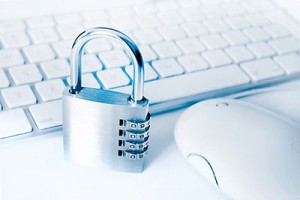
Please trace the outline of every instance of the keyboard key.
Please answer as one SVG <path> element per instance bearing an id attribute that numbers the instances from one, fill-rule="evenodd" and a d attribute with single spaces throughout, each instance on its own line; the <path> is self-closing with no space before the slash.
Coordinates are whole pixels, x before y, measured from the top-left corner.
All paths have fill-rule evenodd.
<path id="1" fill-rule="evenodd" d="M 183 69 L 178 63 L 175 59 L 163 59 L 165 60 L 160 60 L 152 62 L 152 65 L 156 71 L 160 74 L 161 77 L 167 77 L 177 75 L 184 73 L 184 71 Z"/>
<path id="2" fill-rule="evenodd" d="M 266 59 L 252 61 L 244 63 L 241 64 L 241 66 L 251 77 L 254 81 L 260 81 L 280 76 L 284 74 L 284 72 L 274 61 L 269 58 L 264 58 Z"/>
<path id="3" fill-rule="evenodd" d="M 26 46 L 30 44 L 30 41 L 28 37 L 25 32 L 20 31 L 18 32 L 8 32 L 0 34 L 1 42 L 4 48 L 21 47 Z"/>
<path id="4" fill-rule="evenodd" d="M 109 17 L 109 15 L 107 11 L 103 10 L 95 10 L 93 11 L 86 11 L 82 12 L 82 15 L 84 19 L 84 21 L 95 20 L 99 20 L 108 19 Z"/>
<path id="5" fill-rule="evenodd" d="M 181 10 L 181 14 L 184 16 L 187 21 L 199 21 L 205 19 L 205 15 L 204 14 L 201 10 L 200 7 L 187 7 L 189 8 L 185 8 Z"/>
<path id="6" fill-rule="evenodd" d="M 115 7 L 108 10 L 108 13 L 111 15 L 109 16 L 116 17 L 127 17 L 133 15 L 133 12 L 130 7 L 126 6 L 118 6 L 120 7 Z"/>
<path id="7" fill-rule="evenodd" d="M 221 36 L 217 34 L 211 34 L 209 35 L 200 37 L 200 39 L 205 46 L 209 49 L 216 49 L 223 48 L 227 46 L 228 46 L 228 44 L 226 40 Z"/>
<path id="8" fill-rule="evenodd" d="M 151 104 L 158 103 L 166 102 L 170 100 L 192 97 L 201 93 L 214 91 L 241 85 L 249 83 L 250 79 L 238 66 L 234 65 L 229 65 L 231 66 L 226 66 L 209 70 L 204 70 L 192 73 L 185 74 L 180 76 L 175 76 L 168 78 L 158 80 L 145 83 L 145 96 L 151 100 Z M 115 89 L 118 91 L 127 93 L 131 93 L 131 86 Z"/>
<path id="9" fill-rule="evenodd" d="M 42 100 L 43 101 L 48 101 L 57 99 L 61 99 L 62 95 L 63 92 L 66 86 L 64 85 L 63 81 L 59 79 L 54 79 L 56 80 L 49 80 L 41 82 L 35 84 L 35 87 L 38 93 Z"/>
<path id="10" fill-rule="evenodd" d="M 291 15 L 293 15 L 293 12 L 288 13 L 290 14 L 290 15 L 286 15 L 288 14 L 283 12 L 278 11 L 274 12 L 275 11 L 271 12 L 273 11 L 266 11 L 268 12 L 264 12 L 264 15 L 271 21 L 276 24 L 278 23 L 285 26 L 286 25 L 289 23 L 286 23 L 290 21 L 292 16 Z M 288 26 L 286 27 L 289 27 L 289 30 L 291 30 L 290 27 Z"/>
<path id="11" fill-rule="evenodd" d="M 84 87 L 95 88 L 99 89 L 101 87 L 100 85 L 93 75 L 94 74 L 89 73 L 87 74 L 82 74 L 82 86 Z M 69 84 L 70 86 L 70 78 L 68 77 L 67 81 Z"/>
<path id="12" fill-rule="evenodd" d="M 112 26 L 108 21 L 107 19 L 104 19 L 100 20 L 93 20 L 85 21 L 84 24 L 85 29 L 87 29 L 97 27 L 108 27 L 112 28 Z"/>
<path id="13" fill-rule="evenodd" d="M 269 24 L 270 22 L 266 17 L 259 13 L 255 13 L 253 14 L 247 15 L 247 19 L 251 22 L 253 26 L 259 26 Z"/>
<path id="14" fill-rule="evenodd" d="M 82 22 L 82 16 L 81 18 L 80 14 L 74 13 L 69 13 L 67 14 L 62 14 L 55 16 L 55 21 L 56 19 L 57 24 L 67 24 L 78 23 Z"/>
<path id="15" fill-rule="evenodd" d="M 10 84 L 9 80 L 8 79 L 3 70 L 0 69 L 0 88 L 8 87 Z"/>
<path id="16" fill-rule="evenodd" d="M 268 25 L 263 27 L 265 31 L 269 33 L 272 37 L 273 38 L 275 39 L 288 36 L 290 35 L 289 31 L 284 27 L 278 24 L 270 24 L 272 25 Z"/>
<path id="17" fill-rule="evenodd" d="M 207 9 L 205 7 L 210 6 L 217 6 L 222 5 L 220 4 L 225 2 L 222 0 L 213 0 L 209 1 L 201 0 L 201 4 L 202 2 L 203 6 L 205 6 L 204 9 Z"/>
<path id="18" fill-rule="evenodd" d="M 163 24 L 162 23 L 161 21 L 157 16 L 153 15 L 139 15 L 138 17 L 137 15 L 135 19 L 139 26 L 140 27 L 143 29 L 150 28 L 154 28 L 159 26 Z"/>
<path id="19" fill-rule="evenodd" d="M 160 12 L 158 15 L 162 20 L 164 24 L 168 25 L 172 25 L 181 23 L 185 20 L 183 16 L 177 11 L 167 11 L 165 12 Z"/>
<path id="20" fill-rule="evenodd" d="M 83 29 L 82 25 L 78 24 L 65 24 L 57 26 L 57 30 L 62 37 L 62 38 L 66 40 L 68 39 L 75 40 L 76 38 L 80 33 L 84 31 L 84 27 Z"/>
<path id="21" fill-rule="evenodd" d="M 248 49 L 249 49 L 255 54 L 257 58 L 260 58 L 272 56 L 276 54 L 276 52 L 267 44 L 263 42 L 259 43 L 254 43 L 247 45 Z"/>
<path id="22" fill-rule="evenodd" d="M 240 15 L 236 15 L 234 16 L 226 17 L 225 20 L 231 27 L 231 28 L 236 29 L 242 29 L 246 28 L 251 27 L 251 24 L 247 19 L 246 20 L 244 16 Z"/>
<path id="23" fill-rule="evenodd" d="M 53 18 L 51 17 L 36 17 L 34 18 L 30 18 L 26 20 L 26 22 L 29 28 L 38 28 L 51 27 L 55 26 L 55 22 Z"/>
<path id="24" fill-rule="evenodd" d="M 126 53 L 122 50 L 111 50 L 113 51 L 108 51 L 100 53 L 98 55 L 100 59 L 103 63 L 106 68 L 111 68 L 125 66 L 129 65 L 131 62 Z"/>
<path id="25" fill-rule="evenodd" d="M 237 30 L 235 31 L 233 31 L 227 32 L 221 35 L 232 45 L 236 45 L 245 44 L 249 42 L 250 41 L 248 37 L 247 37 L 241 32 Z"/>
<path id="26" fill-rule="evenodd" d="M 204 21 L 204 25 L 212 32 L 216 33 L 217 32 L 224 32 L 230 30 L 230 28 L 228 24 L 223 20 L 219 19 L 215 19 L 213 20 L 208 20 Z"/>
<path id="27" fill-rule="evenodd" d="M 152 46 L 153 50 L 157 53 L 160 58 L 164 58 L 173 57 L 181 55 L 181 52 L 179 48 L 172 42 L 164 42 L 160 43 L 154 44 Z"/>
<path id="28" fill-rule="evenodd" d="M 190 53 L 201 52 L 205 50 L 207 48 L 196 38 L 185 38 L 183 39 L 177 40 L 176 43 L 183 51 L 183 52 L 188 54 Z"/>
<path id="29" fill-rule="evenodd" d="M 109 89 L 122 86 L 128 85 L 130 82 L 130 80 L 127 75 L 123 72 L 121 68 L 115 68 L 117 69 L 113 69 L 96 72 L 99 79 L 103 85 L 106 89 Z"/>
<path id="30" fill-rule="evenodd" d="M 246 12 L 244 8 L 243 10 L 243 7 L 238 4 L 233 3 L 229 1 L 230 2 L 224 3 L 222 4 L 222 8 L 230 15 L 234 16 L 235 18 L 237 15 L 244 14 Z"/>
<path id="31" fill-rule="evenodd" d="M 202 3 L 205 7 L 210 6 L 217 6 L 224 2 L 223 0 L 218 0 L 204 1 L 203 0 L 201 1 Z"/>
<path id="32" fill-rule="evenodd" d="M 139 41 L 137 39 L 133 33 L 133 32 L 126 31 L 125 33 L 130 39 L 131 37 L 132 42 L 133 41 L 138 45 L 140 45 Z M 112 41 L 115 43 L 113 44 L 115 48 L 123 49 L 125 47 L 123 45 L 115 41 Z M 117 44 L 117 48 L 116 45 L 115 44 Z"/>
<path id="33" fill-rule="evenodd" d="M 157 56 L 154 52 L 149 46 L 143 45 L 144 46 L 139 46 L 139 50 L 140 50 L 143 57 L 143 60 L 144 62 L 148 62 L 154 60 L 158 59 L 157 58 Z"/>
<path id="34" fill-rule="evenodd" d="M 4 21 L 0 22 L 0 32 L 4 32 L 17 31 L 25 30 L 26 28 L 26 26 L 24 22 L 20 20 L 13 20 L 11 21 Z"/>
<path id="35" fill-rule="evenodd" d="M 148 63 L 144 63 L 145 79 L 145 81 L 148 81 L 153 80 L 158 78 L 158 75 L 157 74 Z M 127 73 L 130 77 L 132 80 L 133 78 L 133 70 L 132 65 L 125 67 L 126 74 Z"/>
<path id="36" fill-rule="evenodd" d="M 5 112 L 0 112 L 0 119 L 1 123 L 0 130 L 0 138 L 4 138 L 21 134 L 28 133 L 32 131 L 32 128 L 23 110 L 21 109 L 13 109 L 15 110 L 3 111 Z M 16 124 L 17 122 L 17 126 Z"/>
<path id="37" fill-rule="evenodd" d="M 36 98 L 33 93 L 31 89 L 28 85 L 22 85 L 24 86 L 19 86 L 2 89 L 1 92 L 3 98 L 6 104 L 9 108 L 14 108 L 28 105 L 37 103 L 36 102 Z"/>
<path id="38" fill-rule="evenodd" d="M 113 49 L 112 48 L 112 46 L 110 42 L 106 39 L 96 39 L 94 40 L 93 40 L 89 42 L 85 45 L 85 49 L 87 53 L 96 53 L 105 51 Z"/>
<path id="39" fill-rule="evenodd" d="M 137 29 L 138 27 L 137 23 L 134 21 L 132 17 L 119 17 L 117 18 L 111 18 L 109 21 L 111 25 L 115 28 L 119 30 L 126 31 L 131 31 Z"/>
<path id="40" fill-rule="evenodd" d="M 186 33 L 178 26 L 163 26 L 165 27 L 160 27 L 158 30 L 160 33 L 164 38 L 164 39 L 169 40 L 173 40 L 185 37 L 186 35 Z"/>
<path id="41" fill-rule="evenodd" d="M 23 57 L 19 51 L 20 50 L 14 49 L 7 49 L 3 50 L 0 50 L 0 68 L 2 68 L 16 65 L 20 65 L 24 63 L 25 62 Z"/>
<path id="42" fill-rule="evenodd" d="M 35 44 L 49 43 L 54 42 L 59 40 L 59 37 L 55 30 L 51 27 L 50 28 L 46 28 L 30 29 L 28 31 L 29 34 Z"/>
<path id="43" fill-rule="evenodd" d="M 206 27 L 199 22 L 193 21 L 189 22 L 188 22 L 181 25 L 186 32 L 189 36 L 198 36 L 208 34 L 209 32 Z"/>
<path id="44" fill-rule="evenodd" d="M 226 11 L 220 7 L 215 3 L 216 4 L 209 5 L 204 7 L 203 5 L 201 8 L 203 12 L 207 17 L 208 18 L 210 19 L 221 18 L 227 15 Z M 220 3 L 219 1 L 218 3 Z"/>
<path id="45" fill-rule="evenodd" d="M 260 41 L 266 40 L 270 39 L 270 35 L 268 34 L 267 33 L 267 32 L 260 28 L 248 28 L 250 29 L 245 29 L 244 32 L 251 40 L 255 42 Z"/>
<path id="46" fill-rule="evenodd" d="M 25 84 L 34 82 L 41 81 L 43 77 L 35 64 L 25 64 L 27 65 L 23 65 L 9 68 L 9 72 L 11 77 L 16 85 Z"/>
<path id="47" fill-rule="evenodd" d="M 232 62 L 231 58 L 226 55 L 222 50 L 211 50 L 213 51 L 209 51 L 202 53 L 203 58 L 213 67 L 217 67 L 219 66 L 231 64 Z"/>
<path id="48" fill-rule="evenodd" d="M 48 79 L 52 79 L 62 77 L 69 76 L 70 74 L 70 66 L 66 59 L 55 59 L 57 60 L 53 60 L 42 62 L 40 65 L 43 71 L 47 77 Z"/>
<path id="49" fill-rule="evenodd" d="M 284 38 L 276 40 L 270 41 L 269 44 L 275 49 L 278 54 L 282 54 L 287 53 L 298 51 L 300 50 L 300 44 L 299 40 L 293 37 L 288 37 L 290 38 Z"/>
<path id="50" fill-rule="evenodd" d="M 269 10 L 272 11 L 276 8 L 274 8 L 274 4 L 272 1 L 272 3 L 268 1 L 244 1 L 239 3 L 241 3 L 241 4 L 245 9 L 248 13 L 257 13 L 259 11 Z M 255 21 L 255 19 L 258 20 L 262 20 L 258 18 L 254 18 Z"/>
<path id="51" fill-rule="evenodd" d="M 150 44 L 162 41 L 163 39 L 162 37 L 156 30 L 152 29 L 143 29 L 145 30 L 141 30 L 135 31 L 133 33 L 134 35 L 138 40 L 141 44 Z"/>
<path id="52" fill-rule="evenodd" d="M 179 6 L 176 1 L 168 0 L 170 1 L 160 1 L 156 2 L 156 6 L 159 10 L 164 12 L 166 11 L 175 10 L 179 9 Z"/>
<path id="53" fill-rule="evenodd" d="M 44 44 L 40 45 L 36 45 L 25 47 L 24 46 L 23 51 L 29 62 L 34 63 L 49 60 L 53 60 L 55 57 L 55 55 L 53 51 L 48 45 Z"/>
<path id="54" fill-rule="evenodd" d="M 74 41 L 72 40 L 64 40 L 66 41 L 62 41 L 56 42 L 52 44 L 53 48 L 58 56 L 58 57 L 63 58 L 71 57 L 70 56 L 71 52 L 71 48 Z"/>
<path id="55" fill-rule="evenodd" d="M 235 47 L 230 47 L 226 49 L 225 50 L 228 55 L 237 63 L 238 63 L 251 60 L 255 58 L 254 56 L 248 49 L 243 46 L 233 46 Z"/>
<path id="56" fill-rule="evenodd" d="M 40 104 L 31 106 L 30 105 L 29 110 L 34 120 L 34 121 L 39 129 L 45 129 L 54 127 L 62 125 L 62 104 L 61 100 L 56 100 L 58 101 L 54 101 Z"/>
<path id="57" fill-rule="evenodd" d="M 200 6 L 200 4 L 199 0 L 178 0 L 179 5 L 183 8 L 187 8 Z"/>
<path id="58" fill-rule="evenodd" d="M 138 15 L 146 15 L 155 13 L 157 10 L 157 8 L 151 3 L 147 2 L 143 2 L 142 4 L 133 5 L 132 7 L 134 12 Z"/>
<path id="59" fill-rule="evenodd" d="M 290 55 L 286 55 L 276 56 L 274 59 L 286 72 L 290 74 L 293 73 L 300 72 L 300 58 L 299 54 L 288 54 Z"/>
<path id="60" fill-rule="evenodd" d="M 207 69 L 209 66 L 208 64 L 200 55 L 196 54 L 191 54 L 189 55 L 185 55 L 178 58 L 179 63 L 184 67 L 187 72 L 191 72 L 199 70 Z"/>
<path id="61" fill-rule="evenodd" d="M 82 56 L 82 71 L 83 73 L 97 71 L 102 69 L 103 67 L 98 58 L 93 54 L 87 54 Z"/>

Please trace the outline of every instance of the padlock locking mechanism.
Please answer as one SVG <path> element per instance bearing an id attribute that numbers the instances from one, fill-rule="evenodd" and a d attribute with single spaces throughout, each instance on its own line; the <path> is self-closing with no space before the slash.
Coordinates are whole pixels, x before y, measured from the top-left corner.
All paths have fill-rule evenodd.
<path id="1" fill-rule="evenodd" d="M 120 138 L 119 143 L 120 149 L 118 150 L 118 154 L 119 156 L 123 156 L 130 159 L 140 159 L 144 158 L 147 154 L 148 146 L 149 133 L 150 125 L 150 114 L 149 114 L 146 121 L 142 122 L 136 122 L 132 120 L 120 120 L 120 127 L 119 134 Z"/>

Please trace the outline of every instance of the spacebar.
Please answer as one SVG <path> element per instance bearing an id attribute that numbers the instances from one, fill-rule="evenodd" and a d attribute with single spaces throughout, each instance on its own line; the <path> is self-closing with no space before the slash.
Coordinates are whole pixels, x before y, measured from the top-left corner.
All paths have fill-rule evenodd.
<path id="1" fill-rule="evenodd" d="M 200 71 L 196 72 L 168 78 L 162 79 L 155 81 L 145 83 L 145 97 L 150 100 L 150 105 L 169 101 L 192 96 L 211 91 L 218 90 L 240 85 L 249 83 L 250 79 L 238 66 L 234 65 L 230 65 L 222 67 L 211 69 L 204 71 Z M 115 90 L 126 93 L 131 93 L 131 86 L 120 88 L 118 88 Z"/>

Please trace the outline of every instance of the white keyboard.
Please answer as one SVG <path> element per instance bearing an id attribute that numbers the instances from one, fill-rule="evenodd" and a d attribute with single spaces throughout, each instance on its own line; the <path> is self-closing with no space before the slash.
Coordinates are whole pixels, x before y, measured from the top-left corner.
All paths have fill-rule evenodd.
<path id="1" fill-rule="evenodd" d="M 0 138 L 6 138 L 19 135 L 30 136 L 53 132 L 61 129 L 62 122 L 61 109 L 61 93 L 68 84 L 70 72 L 69 60 L 70 48 L 75 37 L 86 28 L 98 26 L 112 27 L 125 32 L 138 44 L 145 62 L 145 96 L 151 100 L 150 109 L 152 113 L 164 112 L 189 105 L 203 99 L 226 95 L 257 87 L 281 82 L 293 79 L 300 75 L 300 56 L 299 27 L 293 19 L 272 2 L 262 1 L 211 0 L 207 1 L 189 0 L 172 0 L 134 5 L 127 7 L 114 7 L 110 9 L 79 12 L 9 21 L 0 21 Z M 83 60 L 83 86 L 115 90 L 130 93 L 132 80 L 132 68 L 130 59 L 119 45 L 105 39 L 101 39 L 86 45 Z"/>

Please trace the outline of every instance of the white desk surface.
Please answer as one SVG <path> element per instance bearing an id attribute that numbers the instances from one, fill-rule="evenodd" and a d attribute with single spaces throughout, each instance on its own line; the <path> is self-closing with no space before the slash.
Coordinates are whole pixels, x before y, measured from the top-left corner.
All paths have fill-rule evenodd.
<path id="1" fill-rule="evenodd" d="M 208 199 L 227 199 L 213 186 L 200 176 L 197 172 L 187 161 L 182 155 L 176 146 L 173 135 L 173 129 L 175 122 L 181 111 L 174 112 L 153 117 L 152 124 L 150 144 L 145 171 L 140 174 L 133 174 L 104 171 L 82 167 L 64 160 L 63 155 L 62 134 L 58 133 L 45 135 L 9 143 L 0 146 L 0 184 L 2 196 L 2 200 L 80 200 L 84 199 L 89 200 L 131 199 L 156 200 L 165 199 L 180 200 L 187 199 L 191 200 Z"/>

